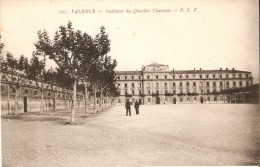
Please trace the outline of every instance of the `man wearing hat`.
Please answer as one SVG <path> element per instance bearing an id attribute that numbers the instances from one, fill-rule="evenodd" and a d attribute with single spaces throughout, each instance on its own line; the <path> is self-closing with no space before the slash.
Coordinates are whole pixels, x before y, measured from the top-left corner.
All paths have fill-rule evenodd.
<path id="1" fill-rule="evenodd" d="M 129 116 L 131 116 L 131 106 L 132 104 L 129 100 L 128 98 L 127 101 L 125 105 L 126 111 L 126 116 L 128 116 L 128 112 L 129 112 Z"/>

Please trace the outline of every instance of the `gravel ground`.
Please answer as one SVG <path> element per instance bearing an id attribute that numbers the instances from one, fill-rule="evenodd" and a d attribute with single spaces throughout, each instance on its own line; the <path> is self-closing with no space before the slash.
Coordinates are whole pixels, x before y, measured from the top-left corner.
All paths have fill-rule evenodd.
<path id="1" fill-rule="evenodd" d="M 260 115 L 258 106 L 249 104 L 192 104 L 184 105 L 151 105 L 141 106 L 140 111 L 140 115 L 135 115 L 132 110 L 132 116 L 125 117 L 124 106 L 115 106 L 103 112 L 83 118 L 81 112 L 77 112 L 77 125 L 70 125 L 65 122 L 69 122 L 69 114 L 66 110 L 55 113 L 48 112 L 42 115 L 36 113 L 22 114 L 16 119 L 9 118 L 9 122 L 6 116 L 2 116 L 2 160 L 3 166 L 71 166 L 146 166 L 191 165 L 260 165 Z"/>

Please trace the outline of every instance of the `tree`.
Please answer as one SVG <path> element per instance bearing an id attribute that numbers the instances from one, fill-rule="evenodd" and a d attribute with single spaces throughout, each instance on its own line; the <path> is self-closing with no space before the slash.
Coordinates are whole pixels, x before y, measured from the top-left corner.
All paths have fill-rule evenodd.
<path id="1" fill-rule="evenodd" d="M 21 87 L 21 85 L 23 85 L 29 81 L 26 74 L 28 74 L 29 68 L 28 63 L 28 59 L 22 55 L 21 55 L 19 59 L 14 58 L 14 56 L 10 53 L 8 52 L 6 56 L 6 60 L 3 60 L 1 68 L 2 72 L 4 72 L 8 81 L 9 81 L 9 85 L 13 90 L 14 93 L 15 91 L 15 108 L 14 115 L 17 116 L 18 112 L 18 103 L 19 91 Z"/>
<path id="2" fill-rule="evenodd" d="M 60 69 L 64 70 L 64 73 L 69 76 L 72 80 L 73 84 L 73 98 L 71 110 L 71 121 L 73 124 L 74 120 L 75 111 L 76 95 L 77 83 L 82 76 L 82 70 L 84 70 L 83 63 L 85 58 L 92 55 L 87 55 L 85 50 L 89 50 L 89 39 L 91 39 L 87 34 L 80 31 L 75 31 L 72 26 L 72 22 L 68 22 L 67 26 L 60 26 L 58 31 L 56 31 L 53 40 L 50 40 L 48 34 L 45 30 L 38 32 L 38 40 L 35 44 L 37 54 L 45 56 L 52 60 L 54 60 Z"/>
<path id="3" fill-rule="evenodd" d="M 45 72 L 46 59 L 40 60 L 39 59 L 37 56 L 33 55 L 32 59 L 30 60 L 28 74 L 27 73 L 28 79 L 35 80 L 36 82 L 37 87 L 40 89 L 41 93 L 41 97 L 40 112 L 42 115 L 43 111 L 43 98 L 46 86 L 45 82 L 45 78 L 46 70 Z"/>
<path id="4" fill-rule="evenodd" d="M 102 60 L 103 62 L 106 55 L 110 50 L 110 41 L 107 33 L 106 32 L 104 27 L 102 26 L 100 29 L 99 35 L 98 33 L 93 41 L 93 46 L 92 43 L 88 43 L 89 49 L 85 51 L 86 56 L 87 55 L 92 55 L 87 57 L 87 59 L 84 59 L 83 64 L 84 71 L 83 71 L 81 79 L 83 84 L 85 88 L 85 116 L 87 115 L 88 107 L 88 102 L 87 104 L 88 98 L 88 92 L 87 94 L 88 87 L 91 87 L 94 97 L 94 110 L 96 114 L 96 99 L 98 91 L 100 91 L 101 81 L 102 79 L 100 75 L 103 67 Z"/>

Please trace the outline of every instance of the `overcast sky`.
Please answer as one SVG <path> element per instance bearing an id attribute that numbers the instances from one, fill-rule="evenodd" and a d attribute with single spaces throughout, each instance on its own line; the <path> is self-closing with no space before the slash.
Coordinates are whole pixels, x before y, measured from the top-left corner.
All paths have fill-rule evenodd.
<path id="1" fill-rule="evenodd" d="M 254 83 L 259 83 L 259 15 L 258 0 L 252 0 L 248 1 L 242 0 L 221 0 L 217 1 L 213 0 L 190 1 L 186 0 L 182 1 L 94 1 L 59 1 L 55 0 L 43 1 L 39 0 L 35 1 L 21 1 L 0 0 L 0 28 L 2 36 L 2 41 L 5 45 L 4 54 L 8 51 L 18 57 L 22 54 L 30 58 L 34 49 L 34 44 L 37 40 L 37 31 L 45 28 L 52 38 L 53 35 L 60 25 L 64 25 L 71 19 L 75 28 L 94 36 L 99 32 L 100 25 L 105 27 L 111 41 L 111 52 L 108 54 L 118 61 L 117 70 L 140 70 L 141 66 L 156 62 L 167 65 L 171 68 L 178 70 L 187 70 L 195 68 L 209 69 L 230 68 L 241 70 L 252 71 L 254 78 Z M 76 14 L 71 12 L 83 9 L 95 9 L 95 13 Z M 123 13 L 106 13 L 106 10 L 124 10 Z M 145 10 L 151 12 L 133 13 L 135 10 Z M 171 12 L 158 12 L 158 10 L 166 10 Z M 66 11 L 68 14 L 60 14 L 60 11 Z M 53 66 L 52 62 L 48 62 L 48 66 Z M 126 13 L 127 9 L 131 10 L 131 13 Z M 192 12 L 187 12 L 187 7 Z M 182 8 L 186 12 L 181 12 Z"/>

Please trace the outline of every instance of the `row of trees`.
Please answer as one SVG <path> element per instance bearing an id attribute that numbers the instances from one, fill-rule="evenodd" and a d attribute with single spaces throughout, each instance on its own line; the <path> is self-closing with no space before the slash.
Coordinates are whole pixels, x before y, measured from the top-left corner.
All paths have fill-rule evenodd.
<path id="1" fill-rule="evenodd" d="M 46 30 L 38 31 L 38 40 L 35 44 L 35 50 L 32 59 L 28 60 L 25 56 L 21 56 L 17 60 L 11 53 L 7 53 L 6 57 L 1 56 L 2 61 L 1 70 L 6 74 L 10 81 L 10 87 L 16 92 L 15 99 L 15 115 L 17 115 L 18 109 L 18 91 L 22 85 L 31 80 L 35 81 L 41 92 L 41 102 L 43 100 L 43 96 L 46 89 L 46 84 L 50 85 L 53 91 L 57 86 L 68 90 L 73 90 L 71 110 L 71 122 L 75 121 L 76 92 L 81 92 L 84 94 L 85 104 L 85 114 L 87 117 L 88 109 L 88 99 L 91 94 L 94 98 L 94 110 L 96 113 L 96 98 L 98 93 L 100 97 L 102 110 L 103 108 L 103 101 L 102 99 L 116 96 L 117 92 L 114 84 L 115 74 L 115 68 L 117 64 L 116 60 L 112 60 L 110 56 L 106 55 L 110 52 L 110 41 L 104 27 L 100 27 L 100 32 L 93 38 L 89 35 L 73 28 L 72 22 L 68 22 L 66 26 L 60 26 L 51 40 Z M 52 60 L 56 63 L 57 67 L 55 68 L 46 69 L 46 59 Z M 1 44 L 1 53 L 5 44 Z M 40 112 L 43 112 L 42 106 L 43 106 L 42 102 Z"/>

